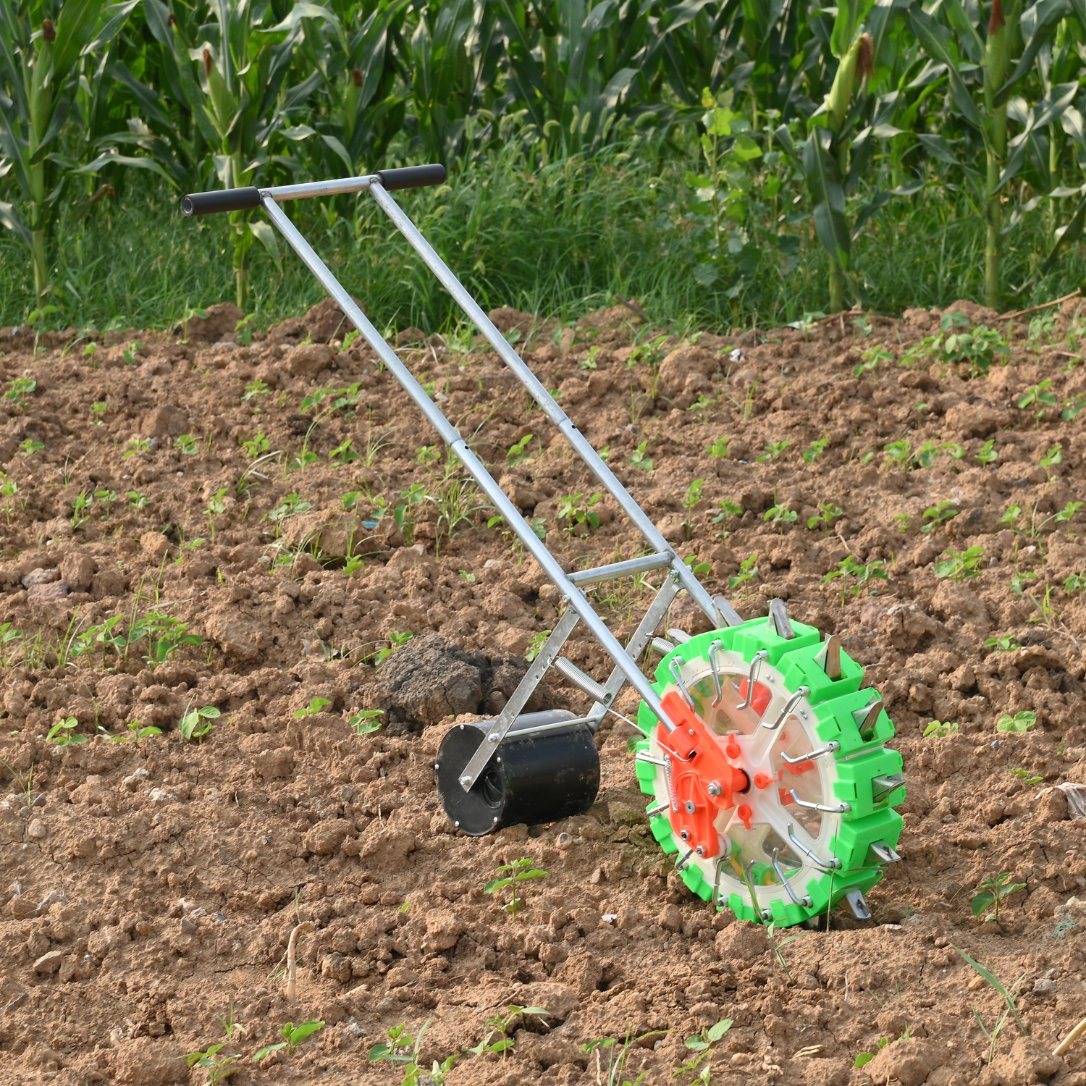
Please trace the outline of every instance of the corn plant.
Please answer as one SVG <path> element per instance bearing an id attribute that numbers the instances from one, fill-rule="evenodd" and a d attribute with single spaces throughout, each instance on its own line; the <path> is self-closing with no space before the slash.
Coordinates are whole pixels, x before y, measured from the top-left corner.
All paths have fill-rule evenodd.
<path id="1" fill-rule="evenodd" d="M 50 290 L 52 230 L 60 200 L 68 194 L 72 173 L 82 165 L 78 158 L 109 142 L 109 134 L 88 127 L 87 107 L 101 81 L 101 69 L 137 0 L 108 4 L 98 0 L 9 0 L 0 6 L 0 178 L 11 173 L 19 203 L 0 202 L 0 223 L 26 246 L 30 254 L 37 310 L 45 308 Z"/>
<path id="2" fill-rule="evenodd" d="M 1040 50 L 1050 45 L 1068 9 L 1067 0 L 1043 0 L 1027 5 L 1018 0 L 992 0 L 984 32 L 977 26 L 978 5 L 957 0 L 940 0 L 929 9 L 913 4 L 909 14 L 911 24 L 931 63 L 931 73 L 945 74 L 955 119 L 965 123 L 982 140 L 985 167 L 981 188 L 986 221 L 985 269 L 985 302 L 992 308 L 1000 307 L 1003 292 L 1001 267 L 1004 229 L 1004 201 L 1009 183 L 1022 171 L 1031 140 L 1035 148 L 1039 134 L 1066 111 L 1074 95 L 1058 94 L 1018 140 L 1014 155 L 1008 155 L 1008 110 L 1012 97 L 1028 92 Z M 943 137 L 931 135 L 927 144 L 930 150 L 955 160 Z"/>

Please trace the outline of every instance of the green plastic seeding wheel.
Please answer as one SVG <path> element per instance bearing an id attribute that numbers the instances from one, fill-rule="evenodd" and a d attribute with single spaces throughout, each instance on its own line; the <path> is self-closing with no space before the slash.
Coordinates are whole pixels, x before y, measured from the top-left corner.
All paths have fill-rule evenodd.
<path id="1" fill-rule="evenodd" d="M 667 854 L 674 854 L 684 882 L 694 893 L 743 919 L 793 926 L 824 913 L 846 896 L 858 916 L 867 912 L 862 893 L 881 879 L 883 863 L 893 860 L 903 820 L 893 807 L 904 799 L 901 756 L 883 745 L 895 732 L 876 692 L 862 689 L 863 668 L 841 651 L 835 638 L 824 643 L 815 627 L 791 622 L 792 637 L 782 638 L 772 620 L 759 619 L 692 637 L 668 652 L 656 669 L 654 686 L 666 709 L 679 708 L 689 724 L 668 735 L 644 703 L 637 722 L 647 737 L 636 744 L 636 770 L 641 790 L 653 798 L 647 809 L 652 833 Z M 680 732 L 690 750 L 675 741 Z"/>

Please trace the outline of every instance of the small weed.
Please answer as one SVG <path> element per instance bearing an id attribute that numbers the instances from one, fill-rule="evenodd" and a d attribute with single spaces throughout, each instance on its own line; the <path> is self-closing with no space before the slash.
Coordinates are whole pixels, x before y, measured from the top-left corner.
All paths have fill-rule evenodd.
<path id="1" fill-rule="evenodd" d="M 261 431 L 250 438 L 241 440 L 239 446 L 248 459 L 255 459 L 267 453 L 270 449 L 270 442 L 266 435 Z"/>
<path id="2" fill-rule="evenodd" d="M 1067 577 L 1063 583 L 1063 587 L 1064 591 L 1070 594 L 1077 594 L 1086 591 L 1086 574 L 1072 573 Z"/>
<path id="3" fill-rule="evenodd" d="M 740 504 L 730 499 L 722 499 L 719 503 L 719 511 L 712 518 L 712 523 L 717 524 L 721 524 L 728 520 L 741 517 L 744 511 Z"/>
<path id="4" fill-rule="evenodd" d="M 143 725 L 138 719 L 126 723 L 127 734 L 123 733 L 111 736 L 111 741 L 120 743 L 129 742 L 141 743 L 145 739 L 161 735 L 163 731 L 157 727 L 149 725 Z"/>
<path id="5" fill-rule="evenodd" d="M 15 406 L 20 409 L 25 406 L 25 402 L 37 389 L 37 381 L 29 377 L 19 377 L 11 380 L 4 395 L 6 399 L 12 401 Z"/>
<path id="6" fill-rule="evenodd" d="M 802 459 L 805 463 L 813 463 L 821 456 L 829 444 L 828 438 L 820 438 L 811 442 L 801 455 Z"/>
<path id="7" fill-rule="evenodd" d="M 962 581 L 980 574 L 980 567 L 984 557 L 984 551 L 981 546 L 977 545 L 960 552 L 952 549 L 946 550 L 941 558 L 934 563 L 934 575 L 940 579 L 949 579 L 953 581 Z"/>
<path id="8" fill-rule="evenodd" d="M 924 738 L 945 738 L 951 735 L 957 734 L 960 726 L 958 722 L 945 722 L 936 720 L 932 720 L 925 727 L 922 734 Z"/>
<path id="9" fill-rule="evenodd" d="M 980 447 L 974 455 L 974 459 L 979 463 L 984 464 L 988 464 L 993 463 L 999 459 L 999 454 L 995 447 L 995 439 L 987 439 Z"/>
<path id="10" fill-rule="evenodd" d="M 704 480 L 700 478 L 695 478 L 689 485 L 686 494 L 682 500 L 682 505 L 687 509 L 692 509 L 700 503 L 702 496 Z"/>
<path id="11" fill-rule="evenodd" d="M 774 527 L 782 527 L 794 524 L 798 518 L 798 513 L 780 504 L 776 504 L 768 509 L 763 513 L 763 521 Z"/>
<path id="12" fill-rule="evenodd" d="M 1020 781 L 1026 786 L 1033 786 L 1042 783 L 1046 778 L 1042 775 L 1038 775 L 1022 767 L 1018 767 L 1010 770 L 1010 774 Z"/>
<path id="13" fill-rule="evenodd" d="M 1016 1006 L 1016 996 L 1025 978 L 1024 974 L 1008 990 L 994 974 L 969 955 L 952 944 L 952 948 L 1003 998 L 1007 1010 L 989 1027 L 974 1009 L 973 1015 L 989 1043 L 987 1062 L 990 1064 L 994 1058 L 997 1041 L 1010 1017 L 1014 1019 L 1021 1034 L 1028 1036 L 1029 1032 Z"/>
<path id="14" fill-rule="evenodd" d="M 1062 443 L 1057 443 L 1049 448 L 1039 459 L 1039 464 L 1051 475 L 1050 469 L 1055 466 L 1063 462 L 1063 447 Z"/>
<path id="15" fill-rule="evenodd" d="M 274 1053 L 286 1049 L 292 1051 L 309 1037 L 324 1028 L 324 1022 L 320 1020 L 301 1022 L 297 1025 L 288 1021 L 279 1032 L 284 1039 L 261 1047 L 251 1057 L 252 1062 L 259 1062 Z"/>
<path id="16" fill-rule="evenodd" d="M 597 1082 L 604 1083 L 608 1086 L 641 1086 L 646 1082 L 648 1071 L 642 1071 L 633 1081 L 624 1075 L 631 1049 L 645 1041 L 667 1036 L 668 1030 L 655 1030 L 636 1036 L 628 1034 L 621 1043 L 614 1037 L 599 1038 L 581 1046 L 581 1051 L 586 1054 L 596 1053 Z M 602 1065 L 601 1052 L 607 1052 L 607 1065 L 604 1069 Z"/>
<path id="17" fill-rule="evenodd" d="M 1012 714 L 1002 714 L 996 724 L 996 730 L 1001 733 L 1020 734 L 1028 733 L 1036 725 L 1037 715 L 1035 711 L 1023 710 Z"/>
<path id="18" fill-rule="evenodd" d="M 174 439 L 174 446 L 182 455 L 191 456 L 196 454 L 198 450 L 198 440 L 194 435 L 188 434 L 179 434 Z"/>
<path id="19" fill-rule="evenodd" d="M 488 882 L 484 887 L 484 893 L 490 894 L 509 889 L 511 898 L 501 906 L 514 917 L 523 907 L 523 898 L 518 892 L 521 883 L 546 877 L 549 872 L 536 866 L 532 860 L 523 857 L 497 867 L 498 877 Z"/>
<path id="20" fill-rule="evenodd" d="M 1048 408 L 1054 408 L 1059 405 L 1059 401 L 1052 389 L 1051 379 L 1046 378 L 1037 384 L 1029 387 L 1016 401 L 1017 407 L 1022 410 L 1033 408 L 1035 419 L 1039 420 L 1044 417 Z"/>
<path id="21" fill-rule="evenodd" d="M 388 635 L 389 645 L 378 649 L 373 658 L 374 666 L 380 666 L 385 660 L 413 638 L 414 634 L 410 631 L 390 631 Z"/>
<path id="22" fill-rule="evenodd" d="M 533 635 L 525 652 L 525 659 L 529 662 L 535 660 L 550 635 L 551 630 L 547 629 L 539 631 Z"/>
<path id="23" fill-rule="evenodd" d="M 304 512 L 312 508 L 311 502 L 305 501 L 297 492 L 292 492 L 284 497 L 280 504 L 271 510 L 267 515 L 267 519 L 277 524 L 281 525 L 283 521 Z"/>
<path id="24" fill-rule="evenodd" d="M 204 1071 L 208 1077 L 207 1082 L 209 1086 L 224 1082 L 240 1070 L 237 1065 L 241 1058 L 239 1054 L 223 1052 L 227 1042 L 220 1042 L 210 1045 L 205 1049 L 192 1052 L 185 1056 L 186 1064 L 189 1069 L 197 1068 Z"/>
<path id="25" fill-rule="evenodd" d="M 376 733 L 383 725 L 382 718 L 385 712 L 380 709 L 365 709 L 350 715 L 347 720 L 348 725 L 355 734 L 360 736 Z"/>
<path id="26" fill-rule="evenodd" d="M 998 652 L 1010 652 L 1015 651 L 1021 648 L 1021 644 L 1013 635 L 1007 634 L 1001 634 L 990 637 L 984 641 L 983 646 Z"/>
<path id="27" fill-rule="evenodd" d="M 178 724 L 178 731 L 183 741 L 190 742 L 200 742 L 211 732 L 215 721 L 222 715 L 216 707 L 210 705 L 193 709 L 187 709 L 183 714 Z"/>
<path id="28" fill-rule="evenodd" d="M 25 438 L 19 445 L 20 455 L 27 457 L 31 456 L 45 448 L 44 442 L 30 438 Z"/>
<path id="29" fill-rule="evenodd" d="M 147 451 L 151 448 L 151 442 L 149 438 L 132 437 L 126 444 L 124 454 L 124 458 L 130 458 L 138 456 Z"/>
<path id="30" fill-rule="evenodd" d="M 859 377 L 878 368 L 881 364 L 894 361 L 894 357 L 891 351 L 879 344 L 864 351 L 861 355 L 861 362 L 854 367 L 853 372 L 854 376 Z"/>
<path id="31" fill-rule="evenodd" d="M 441 1086 L 453 1065 L 459 1057 L 459 1053 L 449 1055 L 442 1062 L 434 1061 L 428 1073 L 418 1061 L 421 1045 L 427 1026 L 423 1026 L 415 1037 L 407 1032 L 406 1026 L 400 1025 L 387 1029 L 386 1034 L 388 1040 L 372 1046 L 369 1051 L 369 1059 L 374 1062 L 389 1062 L 400 1066 L 404 1073 L 400 1086 Z"/>

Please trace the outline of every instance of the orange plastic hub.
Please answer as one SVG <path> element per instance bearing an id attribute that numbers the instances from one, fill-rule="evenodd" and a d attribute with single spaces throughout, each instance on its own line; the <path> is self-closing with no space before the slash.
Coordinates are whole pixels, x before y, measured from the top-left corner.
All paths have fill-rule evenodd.
<path id="1" fill-rule="evenodd" d="M 662 707 L 675 728 L 672 732 L 658 731 L 658 742 L 670 765 L 669 784 L 671 805 L 670 822 L 677 836 L 704 859 L 719 855 L 720 843 L 715 824 L 719 813 L 736 808 L 737 796 L 750 789 L 750 778 L 743 768 L 734 764 L 741 754 L 738 743 L 730 736 L 723 750 L 713 735 L 677 691 L 669 691 L 662 700 Z M 744 824 L 749 823 L 751 811 L 744 803 L 745 813 Z"/>

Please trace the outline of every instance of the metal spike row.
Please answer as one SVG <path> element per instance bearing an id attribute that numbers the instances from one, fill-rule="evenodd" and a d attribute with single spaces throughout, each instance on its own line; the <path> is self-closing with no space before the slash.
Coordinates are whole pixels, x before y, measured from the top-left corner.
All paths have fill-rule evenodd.
<path id="1" fill-rule="evenodd" d="M 869 845 L 870 852 L 879 860 L 886 863 L 898 862 L 902 860 L 902 856 L 891 846 L 886 841 L 876 841 Z"/>
<path id="2" fill-rule="evenodd" d="M 903 776 L 899 774 L 877 775 L 872 778 L 872 802 L 876 804 L 897 789 L 904 785 L 905 781 Z"/>
<path id="3" fill-rule="evenodd" d="M 652 639 L 650 646 L 662 656 L 666 655 L 676 647 L 672 642 L 662 637 L 657 636 Z"/>
<path id="4" fill-rule="evenodd" d="M 876 693 L 874 699 L 866 706 L 852 712 L 862 739 L 866 740 L 870 739 L 876 727 L 879 716 L 883 708 L 883 702 Z"/>
<path id="5" fill-rule="evenodd" d="M 748 708 L 751 704 L 762 662 L 769 654 L 764 650 L 759 650 L 752 657 L 748 674 L 746 695 L 736 708 L 742 710 Z"/>
<path id="6" fill-rule="evenodd" d="M 670 628 L 666 631 L 668 639 L 677 645 L 682 644 L 690 640 L 691 635 L 680 629 L 676 628 Z"/>
<path id="7" fill-rule="evenodd" d="M 788 700 L 782 708 L 777 718 L 773 723 L 761 722 L 762 727 L 772 730 L 778 730 L 784 722 L 794 711 L 798 705 L 810 692 L 809 688 L 805 686 L 800 686 Z"/>
<path id="8" fill-rule="evenodd" d="M 866 921 L 872 919 L 872 914 L 861 891 L 857 889 L 848 892 L 844 897 L 855 918 L 861 921 Z"/>
<path id="9" fill-rule="evenodd" d="M 836 634 L 832 634 L 827 639 L 814 659 L 832 681 L 840 679 L 842 674 L 841 653 L 841 640 Z"/>
<path id="10" fill-rule="evenodd" d="M 785 603 L 780 599 L 773 599 L 769 606 L 769 618 L 778 636 L 788 640 L 795 638 L 796 634 L 788 615 Z"/>
<path id="11" fill-rule="evenodd" d="M 713 597 L 712 601 L 721 619 L 726 626 L 731 627 L 737 626 L 742 624 L 743 620 L 738 612 L 727 599 L 718 595 Z"/>

